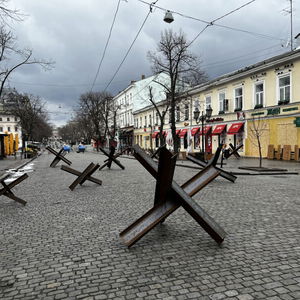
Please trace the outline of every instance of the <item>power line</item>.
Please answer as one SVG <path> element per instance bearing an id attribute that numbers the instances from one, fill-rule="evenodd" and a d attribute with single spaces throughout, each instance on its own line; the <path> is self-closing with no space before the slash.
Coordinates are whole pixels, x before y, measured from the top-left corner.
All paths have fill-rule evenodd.
<path id="1" fill-rule="evenodd" d="M 158 0 L 150 4 L 149 3 L 150 8 L 149 11 L 146 16 L 134 39 L 126 53 L 118 67 L 114 74 L 106 86 L 104 90 L 105 92 L 110 85 L 119 71 L 121 67 L 126 59 L 133 46 L 139 35 L 147 20 L 149 16 L 152 11 L 152 5 L 153 7 L 155 2 L 156 3 Z"/>
<path id="2" fill-rule="evenodd" d="M 152 6 L 154 7 L 165 12 L 169 11 L 173 14 L 179 15 L 179 16 L 201 22 L 209 26 L 206 26 L 208 27 L 213 25 L 219 27 L 220 27 L 231 30 L 245 33 L 258 36 L 262 38 L 271 39 L 282 41 L 284 40 L 284 39 L 269 35 L 267 35 L 242 29 L 224 25 L 218 24 L 214 22 L 218 19 L 216 19 L 212 22 L 184 14 L 173 10 L 168 9 L 155 5 Z M 236 9 L 220 17 L 221 18 L 222 18 L 230 14 L 246 5 L 250 4 L 253 1 L 250 1 L 242 6 L 242 7 Z M 150 3 L 146 1 L 142 0 L 136 0 L 144 4 L 150 5 Z M 206 30 L 206 27 L 202 30 Z"/>
<path id="3" fill-rule="evenodd" d="M 250 4 L 254 2 L 256 0 L 252 0 L 248 2 L 233 10 L 232 10 L 218 18 L 217 18 L 211 22 L 213 23 L 233 13 L 241 9 Z"/>
<path id="4" fill-rule="evenodd" d="M 85 87 L 90 85 L 90 83 L 83 83 L 67 84 L 49 83 L 33 83 L 25 82 L 11 81 L 10 79 L 10 83 L 26 85 L 39 86 L 43 86 L 56 87 L 61 88 L 59 87 L 66 88 L 72 88 L 81 86 Z M 129 80 L 125 79 L 127 80 L 122 80 L 116 81 L 113 83 L 111 84 L 116 84 L 124 82 L 126 82 Z M 105 84 L 103 83 L 98 83 L 100 84 L 95 84 L 95 86 L 102 86 Z"/>
<path id="5" fill-rule="evenodd" d="M 242 58 L 234 61 L 221 63 L 220 64 L 216 64 L 208 67 L 210 68 L 208 69 L 218 68 L 216 67 L 224 66 L 235 63 L 241 62 L 245 62 L 245 60 L 247 60 L 263 56 L 267 55 L 267 54 L 259 54 L 258 55 L 250 57 Z M 272 52 L 268 53 L 269 56 L 271 54 L 276 54 L 282 52 L 281 49 L 276 49 L 278 50 L 273 50 Z"/>
<path id="6" fill-rule="evenodd" d="M 114 27 L 115 22 L 116 18 L 119 8 L 120 2 L 122 0 L 118 0 L 117 8 L 116 9 L 113 19 L 110 29 L 109 33 L 105 46 L 101 59 L 99 63 L 97 71 L 94 79 L 92 84 L 91 91 L 93 90 L 95 83 L 99 74 L 100 69 L 105 56 L 106 52 L 110 39 L 113 27 Z"/>
<path id="7" fill-rule="evenodd" d="M 240 58 L 245 58 L 249 57 L 249 54 L 252 58 L 254 53 L 260 52 L 271 49 L 277 46 L 280 46 L 280 44 L 275 44 L 271 46 L 266 48 L 260 49 L 247 53 L 246 53 L 242 55 L 230 58 L 221 61 L 217 61 L 210 63 L 209 63 L 202 65 L 202 67 L 206 67 L 216 65 L 218 65 L 229 62 L 234 62 L 238 60 Z M 280 50 L 275 50 L 278 51 Z"/>

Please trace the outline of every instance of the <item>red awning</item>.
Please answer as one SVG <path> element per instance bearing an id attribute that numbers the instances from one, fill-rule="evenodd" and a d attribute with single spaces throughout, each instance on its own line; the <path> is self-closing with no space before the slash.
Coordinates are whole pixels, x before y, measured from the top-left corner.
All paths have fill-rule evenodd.
<path id="1" fill-rule="evenodd" d="M 235 123 L 231 125 L 231 126 L 227 132 L 227 134 L 235 134 L 239 132 L 243 126 L 245 124 L 242 122 L 240 123 Z"/>
<path id="2" fill-rule="evenodd" d="M 152 138 L 156 138 L 159 133 L 159 131 L 156 131 L 158 132 L 154 132 L 152 135 Z"/>
<path id="3" fill-rule="evenodd" d="M 191 130 L 191 135 L 193 136 L 197 133 L 200 128 L 198 127 L 194 128 Z"/>
<path id="4" fill-rule="evenodd" d="M 176 130 L 176 135 L 178 135 L 180 133 L 181 129 L 177 129 L 179 130 Z"/>
<path id="5" fill-rule="evenodd" d="M 179 135 L 180 138 L 184 137 L 187 133 L 188 129 L 182 129 Z"/>
<path id="6" fill-rule="evenodd" d="M 202 135 L 203 133 L 202 131 L 204 131 L 204 133 L 204 135 L 208 134 L 212 128 L 212 126 L 208 126 L 210 125 L 206 126 L 205 125 L 204 130 L 202 130 L 200 131 L 200 135 Z"/>
<path id="7" fill-rule="evenodd" d="M 212 133 L 212 135 L 218 135 L 220 134 L 225 130 L 226 124 L 220 124 L 222 125 L 217 125 L 214 129 Z"/>

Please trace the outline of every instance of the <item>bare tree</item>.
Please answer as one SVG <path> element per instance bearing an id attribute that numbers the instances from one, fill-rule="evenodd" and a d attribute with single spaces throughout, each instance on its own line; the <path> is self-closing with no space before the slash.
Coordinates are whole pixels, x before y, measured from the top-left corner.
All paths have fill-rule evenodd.
<path id="1" fill-rule="evenodd" d="M 16 43 L 16 39 L 11 31 L 7 31 L 3 25 L 0 28 L 0 97 L 2 96 L 3 90 L 6 82 L 13 71 L 22 66 L 36 64 L 40 65 L 43 69 L 47 70 L 53 66 L 53 62 L 41 59 L 37 59 L 33 57 L 33 53 L 31 49 L 18 49 Z"/>
<path id="2" fill-rule="evenodd" d="M 22 21 L 24 15 L 20 13 L 20 11 L 16 9 L 14 9 L 8 8 L 8 6 L 9 0 L 0 0 L 0 23 L 3 24 L 7 24 L 8 20 L 17 21 Z"/>
<path id="3" fill-rule="evenodd" d="M 252 120 L 252 122 L 249 122 L 249 139 L 252 144 L 256 147 L 258 148 L 259 156 L 259 166 L 261 169 L 262 165 L 262 142 L 261 140 L 263 136 L 264 136 L 267 129 L 267 124 L 264 120 L 259 117 L 257 118 L 253 117 Z"/>
<path id="4" fill-rule="evenodd" d="M 58 128 L 58 132 L 60 136 L 61 136 L 63 141 L 68 142 L 72 145 L 76 143 L 76 141 L 80 141 L 82 137 L 89 138 L 86 124 L 85 123 L 82 127 L 82 121 L 77 119 L 73 119 L 73 120 L 68 121 L 66 125 L 63 126 Z"/>
<path id="5" fill-rule="evenodd" d="M 92 135 L 98 139 L 102 143 L 104 143 L 104 140 L 107 135 L 111 138 L 114 138 L 115 124 L 112 129 L 110 126 L 112 116 L 115 121 L 114 103 L 112 95 L 106 92 L 87 92 L 89 93 L 82 94 L 79 100 L 79 104 L 80 108 L 77 112 L 77 116 L 82 120 L 88 121 L 90 127 L 89 129 L 92 133 Z"/>
<path id="6" fill-rule="evenodd" d="M 53 62 L 42 59 L 38 59 L 33 57 L 33 53 L 32 49 L 22 48 L 21 50 L 18 46 L 16 42 L 16 38 L 12 32 L 12 31 L 7 29 L 8 20 L 13 21 L 22 21 L 22 16 L 18 10 L 11 9 L 7 7 L 9 0 L 0 0 L 0 99 L 5 85 L 13 71 L 23 66 L 35 64 L 40 65 L 43 69 L 47 70 L 53 66 Z"/>
<path id="7" fill-rule="evenodd" d="M 186 39 L 185 35 L 181 32 L 175 33 L 171 30 L 166 30 L 161 34 L 161 38 L 158 44 L 156 52 L 148 52 L 148 58 L 151 62 L 152 68 L 155 73 L 166 73 L 169 77 L 170 83 L 169 85 L 160 81 L 154 81 L 163 86 L 168 96 L 170 103 L 170 120 L 174 147 L 174 151 L 178 153 L 179 146 L 179 142 L 176 136 L 176 120 L 175 116 L 176 100 L 177 95 L 186 88 L 186 84 L 183 82 L 183 78 L 199 77 L 201 73 L 200 62 L 199 58 L 188 51 L 190 43 Z"/>
<path id="8" fill-rule="evenodd" d="M 47 122 L 48 118 L 47 114 L 44 108 L 45 105 L 38 96 L 31 95 L 25 94 L 19 94 L 14 90 L 6 95 L 4 101 L 4 110 L 8 113 L 13 115 L 18 118 L 18 121 L 22 131 L 22 148 L 24 149 L 25 145 L 25 141 L 31 140 L 35 137 L 42 139 L 43 137 L 47 138 L 49 135 L 49 126 L 50 126 Z M 42 131 L 38 135 L 37 133 L 38 129 Z M 44 126 L 45 132 L 41 130 Z"/>
<path id="9" fill-rule="evenodd" d="M 154 107 L 159 120 L 159 131 L 160 145 L 163 145 L 164 142 L 163 131 L 165 120 L 166 114 L 168 110 L 170 101 L 169 103 L 166 98 L 165 103 L 164 110 L 161 110 L 153 97 L 153 91 L 152 93 L 153 87 L 150 86 L 148 87 L 149 91 L 149 100 Z"/>

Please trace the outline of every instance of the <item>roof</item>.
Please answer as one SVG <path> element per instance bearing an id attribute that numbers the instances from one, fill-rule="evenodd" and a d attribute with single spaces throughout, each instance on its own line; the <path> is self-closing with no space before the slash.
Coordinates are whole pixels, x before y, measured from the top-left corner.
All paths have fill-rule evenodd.
<path id="1" fill-rule="evenodd" d="M 290 51 L 270 58 L 251 65 L 245 67 L 232 72 L 228 73 L 209 81 L 194 87 L 186 91 L 186 93 L 195 94 L 199 92 L 204 91 L 218 85 L 224 84 L 230 81 L 251 75 L 256 72 L 265 70 L 271 67 L 274 67 L 281 64 L 286 62 L 291 61 L 296 58 L 300 58 L 300 49 L 295 49 L 297 50 Z"/>

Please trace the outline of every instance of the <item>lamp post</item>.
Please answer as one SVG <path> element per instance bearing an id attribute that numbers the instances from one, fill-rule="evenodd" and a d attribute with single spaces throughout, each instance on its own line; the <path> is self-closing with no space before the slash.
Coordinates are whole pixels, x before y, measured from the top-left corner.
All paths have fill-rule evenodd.
<path id="1" fill-rule="evenodd" d="M 203 114 L 203 110 L 201 111 L 201 115 L 198 107 L 195 107 L 195 109 L 193 113 L 194 114 L 194 118 L 197 124 L 198 124 L 201 122 L 202 142 L 201 151 L 201 156 L 204 160 L 205 158 L 205 150 L 204 125 L 205 121 L 209 120 L 212 114 L 212 110 L 213 111 L 210 105 L 206 108 L 206 114 Z"/>

